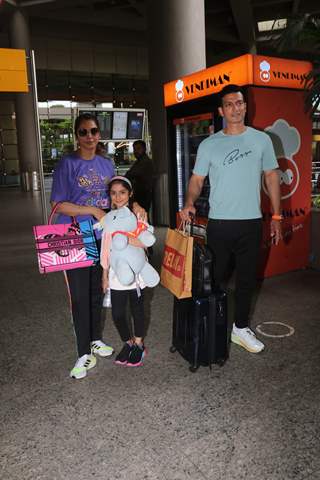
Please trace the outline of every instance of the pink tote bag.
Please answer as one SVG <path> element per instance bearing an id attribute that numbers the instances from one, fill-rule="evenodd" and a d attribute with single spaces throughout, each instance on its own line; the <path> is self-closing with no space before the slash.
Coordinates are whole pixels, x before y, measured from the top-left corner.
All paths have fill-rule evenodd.
<path id="1" fill-rule="evenodd" d="M 59 204 L 56 204 L 51 213 L 47 225 L 34 226 L 33 231 L 35 239 L 39 269 L 40 273 L 46 273 L 88 267 L 99 261 L 99 255 L 91 221 L 87 220 L 78 222 L 73 218 L 72 223 L 66 224 L 52 224 L 52 219 Z"/>

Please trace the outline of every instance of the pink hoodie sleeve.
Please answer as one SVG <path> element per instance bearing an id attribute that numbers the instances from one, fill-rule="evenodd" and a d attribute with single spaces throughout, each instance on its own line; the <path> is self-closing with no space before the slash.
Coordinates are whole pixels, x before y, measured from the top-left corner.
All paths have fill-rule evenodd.
<path id="1" fill-rule="evenodd" d="M 111 236 L 112 235 L 108 232 L 103 232 L 101 242 L 100 262 L 101 266 L 105 269 L 109 269 L 110 257 Z"/>

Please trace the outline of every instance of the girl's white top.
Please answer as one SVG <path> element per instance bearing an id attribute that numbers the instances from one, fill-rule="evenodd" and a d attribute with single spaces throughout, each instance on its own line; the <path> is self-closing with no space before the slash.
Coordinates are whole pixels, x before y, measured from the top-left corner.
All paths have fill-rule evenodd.
<path id="1" fill-rule="evenodd" d="M 138 287 L 141 289 L 145 288 L 145 284 L 141 276 L 142 275 L 137 275 L 137 282 L 135 281 L 129 285 L 125 285 L 121 284 L 117 276 L 111 266 L 110 265 L 109 272 L 109 285 L 110 289 L 117 290 L 128 290 L 135 289 Z"/>

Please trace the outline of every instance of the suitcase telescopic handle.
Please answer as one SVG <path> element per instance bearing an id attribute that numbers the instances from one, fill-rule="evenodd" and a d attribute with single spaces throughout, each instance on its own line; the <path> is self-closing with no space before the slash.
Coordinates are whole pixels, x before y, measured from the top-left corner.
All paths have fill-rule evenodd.
<path id="1" fill-rule="evenodd" d="M 195 215 L 193 213 L 189 212 L 190 220 L 191 220 L 190 223 L 190 235 L 193 236 L 194 230 L 194 225 Z"/>
<path id="2" fill-rule="evenodd" d="M 195 227 L 202 228 L 205 230 L 206 230 L 206 228 L 205 226 L 201 224 L 197 224 L 195 221 L 195 215 L 191 213 L 189 214 L 190 216 L 191 221 L 190 224 L 190 235 L 193 236 L 194 236 L 194 229 Z"/>

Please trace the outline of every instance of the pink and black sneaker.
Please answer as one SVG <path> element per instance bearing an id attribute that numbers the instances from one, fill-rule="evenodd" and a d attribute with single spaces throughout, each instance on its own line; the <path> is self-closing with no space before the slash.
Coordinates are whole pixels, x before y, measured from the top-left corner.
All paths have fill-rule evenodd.
<path id="1" fill-rule="evenodd" d="M 126 342 L 123 347 L 119 353 L 116 357 L 114 363 L 120 365 L 127 365 L 129 358 L 131 352 L 134 346 Z"/>
<path id="2" fill-rule="evenodd" d="M 126 363 L 127 367 L 138 367 L 143 365 L 143 360 L 146 355 L 146 350 L 144 346 L 145 345 L 140 345 L 134 344 L 136 345 L 133 345 L 130 353 L 128 362 Z"/>

